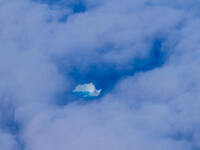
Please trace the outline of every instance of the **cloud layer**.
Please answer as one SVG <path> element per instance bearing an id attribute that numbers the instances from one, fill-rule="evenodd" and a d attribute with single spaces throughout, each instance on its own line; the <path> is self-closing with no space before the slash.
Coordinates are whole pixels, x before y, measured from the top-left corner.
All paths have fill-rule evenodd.
<path id="1" fill-rule="evenodd" d="M 127 0 L 122 3 L 120 0 L 112 0 L 108 1 L 100 0 L 93 1 L 89 0 L 72 0 L 68 1 L 62 0 L 0 0 L 0 107 L 0 147 L 4 150 L 69 150 L 122 150 L 127 149 L 144 150 L 148 149 L 159 150 L 200 150 L 200 96 L 199 92 L 200 88 L 200 38 L 199 29 L 200 23 L 199 12 L 200 4 L 199 0 L 183 1 L 162 0 L 162 2 L 157 0 Z M 102 93 L 100 97 L 84 102 L 71 93 L 76 84 L 93 82 L 98 90 L 102 87 Z"/>

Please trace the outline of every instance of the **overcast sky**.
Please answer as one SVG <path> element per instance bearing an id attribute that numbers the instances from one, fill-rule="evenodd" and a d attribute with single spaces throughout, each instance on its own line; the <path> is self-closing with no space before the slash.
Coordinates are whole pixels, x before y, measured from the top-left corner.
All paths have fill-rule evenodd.
<path id="1" fill-rule="evenodd" d="M 200 0 L 83 0 L 0 0 L 0 150 L 7 150 L 200 150 L 200 10 Z M 102 89 L 100 96 L 89 99 L 76 96 L 72 91 L 77 85 L 92 82 L 97 89 Z"/>

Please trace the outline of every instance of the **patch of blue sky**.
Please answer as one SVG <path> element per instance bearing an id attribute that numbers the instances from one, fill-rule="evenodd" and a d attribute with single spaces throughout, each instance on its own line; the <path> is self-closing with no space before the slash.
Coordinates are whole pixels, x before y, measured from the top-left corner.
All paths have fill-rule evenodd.
<path id="1" fill-rule="evenodd" d="M 54 8 L 59 8 L 60 12 L 62 10 L 68 10 L 67 13 L 63 13 L 60 17 L 58 21 L 63 22 L 67 21 L 68 17 L 73 14 L 82 13 L 83 13 L 87 10 L 86 5 L 83 1 L 79 0 L 71 0 L 67 1 L 63 0 L 33 0 L 33 1 L 41 3 L 48 4 L 50 7 L 56 9 Z"/>
<path id="2" fill-rule="evenodd" d="M 118 70 L 116 66 L 117 65 L 102 62 L 98 64 L 93 64 L 89 66 L 88 67 L 88 72 L 84 72 L 80 71 L 78 67 L 73 68 L 73 69 L 70 74 L 76 81 L 81 82 L 92 82 L 98 87 L 96 88 L 101 88 L 103 89 L 102 93 L 105 89 L 105 92 L 107 92 L 112 89 L 112 88 L 117 82 L 119 80 L 124 77 L 128 76 L 133 75 L 137 72 L 148 71 L 158 67 L 161 67 L 165 62 L 165 53 L 161 49 L 163 41 L 159 39 L 154 41 L 153 45 L 148 57 L 146 58 L 141 58 L 135 59 L 132 61 L 131 68 L 126 68 Z"/>
<path id="3" fill-rule="evenodd" d="M 122 69 L 119 70 L 115 64 L 100 62 L 93 64 L 88 65 L 87 67 L 87 71 L 80 70 L 80 66 L 74 66 L 69 70 L 66 73 L 64 65 L 60 66 L 59 66 L 62 73 L 67 75 L 71 77 L 75 85 L 93 82 L 97 89 L 102 89 L 102 91 L 99 97 L 95 97 L 94 99 L 99 99 L 100 98 L 107 93 L 110 92 L 120 79 L 124 78 L 128 76 L 131 76 L 138 72 L 143 72 L 151 70 L 160 67 L 165 63 L 166 59 L 166 55 L 164 51 L 162 49 L 162 44 L 164 41 L 164 39 L 155 39 L 152 45 L 152 48 L 149 53 L 149 56 L 145 58 L 138 58 L 133 60 L 130 67 Z M 77 99 L 76 97 L 72 96 L 74 94 L 71 92 L 65 91 L 65 93 L 60 93 L 60 98 L 58 99 L 62 102 L 59 104 L 63 105 L 67 104 L 66 99 Z M 73 86 L 71 90 L 72 92 L 73 88 Z"/>
<path id="4" fill-rule="evenodd" d="M 72 10 L 74 14 L 75 13 L 81 13 L 86 11 L 86 7 L 85 3 L 81 0 L 71 0 L 67 1 L 61 0 L 35 0 L 33 1 L 44 3 L 49 5 L 50 6 L 54 6 L 56 5 L 62 8 L 67 8 Z"/>
<path id="5" fill-rule="evenodd" d="M 14 108 L 10 105 L 1 105 L 0 109 L 1 109 L 2 112 L 4 112 L 3 117 L 2 117 L 0 122 L 0 126 L 3 130 L 12 135 L 14 135 L 15 140 L 17 144 L 16 150 L 18 150 L 19 147 L 20 150 L 24 150 L 25 146 L 24 141 L 23 143 L 19 136 L 21 130 L 21 126 L 19 122 L 15 120 Z"/>

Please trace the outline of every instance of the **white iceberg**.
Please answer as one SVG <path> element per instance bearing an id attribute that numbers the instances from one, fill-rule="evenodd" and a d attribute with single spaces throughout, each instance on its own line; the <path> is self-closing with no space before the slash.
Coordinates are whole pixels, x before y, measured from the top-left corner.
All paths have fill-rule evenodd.
<path id="1" fill-rule="evenodd" d="M 101 89 L 97 90 L 93 83 L 91 83 L 93 82 L 89 83 L 77 85 L 73 91 L 75 93 L 81 96 L 86 97 L 96 97 L 100 95 Z"/>

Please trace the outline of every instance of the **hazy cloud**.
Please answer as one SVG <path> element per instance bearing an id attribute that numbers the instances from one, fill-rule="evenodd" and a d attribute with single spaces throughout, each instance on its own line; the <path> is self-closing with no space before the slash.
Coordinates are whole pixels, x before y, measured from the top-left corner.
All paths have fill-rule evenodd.
<path id="1" fill-rule="evenodd" d="M 33 0 L 0 0 L 0 136 L 0 147 L 4 150 L 67 150 L 108 150 L 113 149 L 118 150 L 131 149 L 144 150 L 148 149 L 161 150 L 196 150 L 200 148 L 200 122 L 199 118 L 200 112 L 200 77 L 199 60 L 200 38 L 199 29 L 200 23 L 199 12 L 200 4 L 198 0 L 184 1 L 178 0 L 174 1 L 168 0 L 161 1 L 153 0 L 149 1 L 143 0 L 126 1 L 114 0 L 109 1 L 99 0 L 94 1 L 88 0 L 72 0 L 68 1 L 62 0 Z M 96 99 L 86 100 L 73 96 L 72 91 L 77 84 L 93 82 L 97 89 L 102 89 L 101 95 Z"/>

